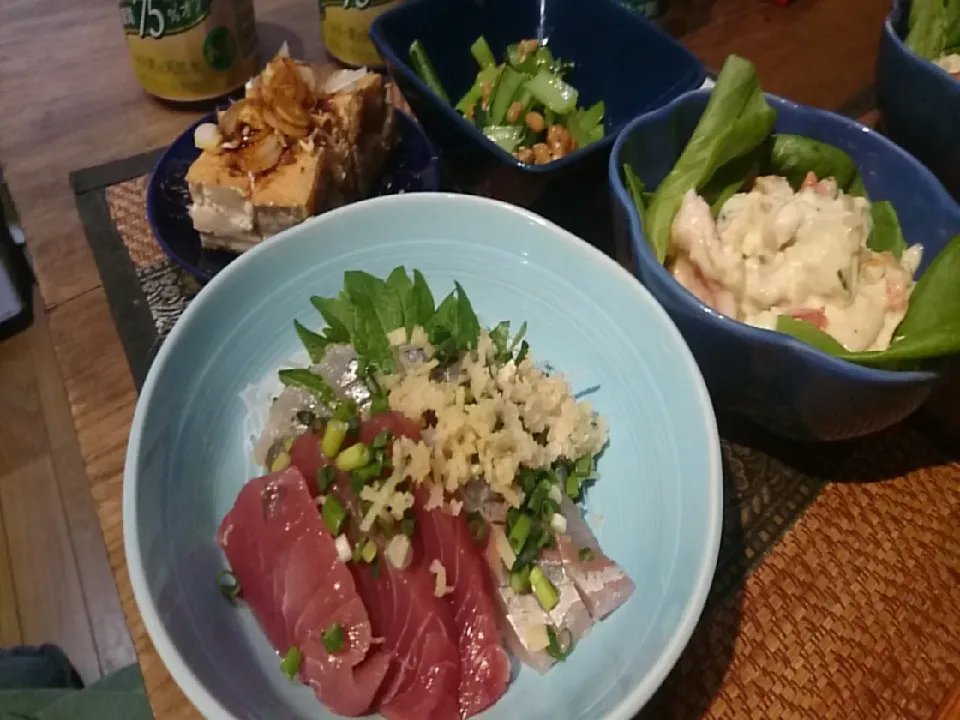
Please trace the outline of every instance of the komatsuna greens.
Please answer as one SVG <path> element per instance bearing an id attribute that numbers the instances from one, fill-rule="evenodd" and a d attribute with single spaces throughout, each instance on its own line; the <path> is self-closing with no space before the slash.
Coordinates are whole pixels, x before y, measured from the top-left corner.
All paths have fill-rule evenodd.
<path id="1" fill-rule="evenodd" d="M 624 181 L 636 205 L 650 249 L 662 264 L 667 258 L 671 242 L 671 228 L 685 194 L 692 190 L 703 196 L 711 205 L 714 215 L 731 195 L 747 188 L 759 174 L 784 176 L 796 190 L 810 171 L 820 178 L 833 177 L 842 191 L 869 199 L 856 162 L 840 148 L 810 138 L 773 133 L 777 113 L 764 99 L 754 65 L 735 55 L 726 60 L 701 119 L 676 164 L 651 196 L 631 166 L 624 165 Z M 880 351 L 850 352 L 835 339 L 805 320 L 784 316 L 778 317 L 777 330 L 789 334 L 827 353 L 860 364 L 894 369 L 912 366 L 921 361 L 960 353 L 960 234 L 931 263 L 917 281 L 906 312 L 888 349 Z M 871 250 L 890 253 L 899 258 L 907 246 L 894 206 L 887 200 L 871 201 L 871 234 L 866 243 Z"/>
<path id="2" fill-rule="evenodd" d="M 910 50 L 927 60 L 934 61 L 946 55 L 960 51 L 960 0 L 911 0 L 908 21 L 908 27 L 905 43 Z"/>

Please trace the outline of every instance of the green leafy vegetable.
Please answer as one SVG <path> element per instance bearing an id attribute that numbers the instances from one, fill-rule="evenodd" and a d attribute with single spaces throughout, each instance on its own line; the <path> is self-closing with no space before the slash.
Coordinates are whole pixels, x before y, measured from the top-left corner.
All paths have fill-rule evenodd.
<path id="1" fill-rule="evenodd" d="M 492 67 L 496 66 L 496 60 L 485 38 L 481 34 L 471 47 L 471 53 L 478 64 L 482 68 Z"/>
<path id="2" fill-rule="evenodd" d="M 724 203 L 732 196 L 746 187 L 750 181 L 758 175 L 762 162 L 762 158 L 769 153 L 768 143 L 764 142 L 749 152 L 728 162 L 718 169 L 711 179 L 700 190 L 700 194 L 711 206 L 711 210 L 714 216 L 718 214 Z"/>
<path id="3" fill-rule="evenodd" d="M 868 242 L 868 247 L 877 252 L 891 252 L 898 260 L 907 248 L 907 244 L 903 236 L 896 212 L 892 204 L 888 201 L 876 201 L 871 204 L 872 230 Z"/>
<path id="4" fill-rule="evenodd" d="M 908 31 L 905 42 L 908 48 L 918 55 L 929 60 L 933 61 L 939 58 L 947 46 L 947 11 L 944 0 L 911 0 L 908 24 Z"/>
<path id="5" fill-rule="evenodd" d="M 347 299 L 342 297 L 330 298 L 312 297 L 311 302 L 326 322 L 328 327 L 324 333 L 324 338 L 331 343 L 342 343 L 349 342 L 355 319 L 355 314 L 352 306 Z"/>
<path id="6" fill-rule="evenodd" d="M 753 150 L 768 138 L 775 122 L 776 113 L 766 102 L 762 94 L 755 68 L 747 60 L 731 55 L 724 64 L 707 106 L 691 138 L 676 164 L 657 189 L 645 215 L 645 231 L 654 253 L 661 263 L 665 258 L 670 244 L 670 228 L 686 192 L 702 188 L 726 163 Z"/>
<path id="7" fill-rule="evenodd" d="M 776 331 L 790 335 L 827 353 L 833 355 L 841 356 L 847 353 L 846 349 L 835 339 L 809 322 L 786 315 L 782 315 L 777 318 Z"/>
<path id="8" fill-rule="evenodd" d="M 548 109 L 558 114 L 565 114 L 575 109 L 578 98 L 578 92 L 575 88 L 564 81 L 558 76 L 546 70 L 541 70 L 529 81 L 525 85 L 526 89 L 540 102 Z"/>
<path id="9" fill-rule="evenodd" d="M 467 296 L 460 284 L 455 282 L 455 290 L 443 300 L 426 328 L 430 341 L 437 349 L 438 354 L 442 359 L 450 358 L 462 351 L 475 349 L 480 333 L 480 324 Z"/>
<path id="10" fill-rule="evenodd" d="M 285 369 L 279 371 L 279 378 L 285 385 L 303 387 L 316 395 L 325 403 L 331 406 L 338 405 L 339 401 L 333 389 L 325 379 L 307 369 Z"/>
<path id="11" fill-rule="evenodd" d="M 921 275 L 911 296 L 907 313 L 897 329 L 893 345 L 900 347 L 902 353 L 906 347 L 940 348 L 935 354 L 944 355 L 960 351 L 960 253 L 960 235 L 958 235 L 935 257 L 925 272 Z"/>
<path id="12" fill-rule="evenodd" d="M 325 337 L 311 331 L 295 320 L 294 324 L 297 334 L 308 353 L 311 360 L 316 363 L 320 361 L 330 343 Z"/>
<path id="13" fill-rule="evenodd" d="M 851 187 L 862 188 L 858 168 L 852 159 L 843 151 L 831 145 L 808 138 L 786 134 L 779 134 L 775 136 L 770 157 L 769 170 L 766 174 L 778 175 L 786 178 L 795 190 L 799 189 L 809 172 L 813 172 L 818 179 L 830 177 L 835 179 L 840 189 L 850 193 Z"/>
<path id="14" fill-rule="evenodd" d="M 449 103 L 449 98 L 440 80 L 432 63 L 427 55 L 422 43 L 418 40 L 414 40 L 409 49 L 410 59 L 414 69 L 426 85 L 435 93 L 446 102 Z"/>
<path id="15" fill-rule="evenodd" d="M 413 274 L 414 278 L 411 291 L 409 307 L 409 320 L 414 325 L 419 325 L 425 328 L 435 313 L 435 302 L 432 293 L 423 276 L 419 270 L 414 270 Z"/>
<path id="16" fill-rule="evenodd" d="M 644 193 L 645 187 L 643 181 L 637 176 L 632 167 L 628 164 L 624 164 L 623 167 L 625 182 L 640 216 L 642 223 L 647 207 L 647 201 Z"/>

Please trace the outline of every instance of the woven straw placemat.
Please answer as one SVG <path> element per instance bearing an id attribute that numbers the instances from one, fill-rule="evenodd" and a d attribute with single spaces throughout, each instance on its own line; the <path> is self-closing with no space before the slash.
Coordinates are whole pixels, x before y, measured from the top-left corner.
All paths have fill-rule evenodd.
<path id="1" fill-rule="evenodd" d="M 920 416 L 868 439 L 832 445 L 801 445 L 771 438 L 752 426 L 727 419 L 720 421 L 725 466 L 724 527 L 716 577 L 699 627 L 673 673 L 641 716 L 646 720 L 665 718 L 912 718 L 928 720 L 960 677 L 960 465 Z M 77 203 L 133 373 L 139 385 L 156 349 L 200 288 L 196 282 L 166 258 L 147 225 L 144 203 L 146 176 L 157 155 L 152 153 L 73 174 Z"/>

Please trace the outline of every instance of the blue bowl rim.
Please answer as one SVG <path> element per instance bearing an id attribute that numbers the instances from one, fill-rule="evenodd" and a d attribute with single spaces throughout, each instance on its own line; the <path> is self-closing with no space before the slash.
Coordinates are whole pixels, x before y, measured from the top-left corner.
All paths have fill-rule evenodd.
<path id="1" fill-rule="evenodd" d="M 840 359 L 786 334 L 745 324 L 721 314 L 706 305 L 675 280 L 661 263 L 656 262 L 641 229 L 639 214 L 620 175 L 622 148 L 632 133 L 643 126 L 668 116 L 694 97 L 709 96 L 713 89 L 699 89 L 683 94 L 662 108 L 637 118 L 627 124 L 617 138 L 611 153 L 608 169 L 609 181 L 617 201 L 626 211 L 633 253 L 638 261 L 654 266 L 654 271 L 677 287 L 677 298 L 688 310 L 697 312 L 703 320 L 714 328 L 759 346 L 791 350 L 826 371 L 834 372 L 860 382 L 910 385 L 935 381 L 941 374 L 930 370 L 910 371 L 897 371 L 872 368 Z M 944 202 L 953 202 L 943 187 L 926 167 L 888 139 L 850 118 L 831 112 L 798 104 L 775 95 L 764 93 L 767 99 L 793 110 L 827 116 L 852 130 L 873 133 L 889 150 L 908 162 L 920 174 L 929 178 Z"/>
<path id="2" fill-rule="evenodd" d="M 913 62 L 922 64 L 929 67 L 931 71 L 947 81 L 960 93 L 960 81 L 938 65 L 918 55 L 911 50 L 893 26 L 894 15 L 898 13 L 909 12 L 908 0 L 893 0 L 891 10 L 885 18 L 883 32 L 891 38 L 900 51 L 907 54 Z"/>
<path id="3" fill-rule="evenodd" d="M 163 151 L 151 170 L 148 179 L 146 193 L 146 212 L 148 224 L 154 237 L 167 257 L 202 282 L 208 282 L 217 274 L 205 271 L 184 260 L 178 253 L 174 253 L 158 230 L 156 199 L 156 186 L 160 170 L 174 153 L 175 147 L 183 138 L 193 133 L 199 125 L 209 122 L 216 123 L 216 112 L 212 111 L 199 118 L 175 138 Z M 440 187 L 440 178 L 441 172 L 437 148 L 427 135 L 422 127 L 413 117 L 401 110 L 395 108 L 395 112 L 402 117 L 402 121 L 413 127 L 422 140 L 430 155 L 430 166 L 433 171 L 433 181 L 421 192 L 437 192 Z"/>
<path id="4" fill-rule="evenodd" d="M 675 632 L 651 670 L 604 720 L 630 720 L 649 700 L 675 665 L 691 637 L 703 611 L 716 568 L 721 537 L 723 506 L 723 480 L 721 452 L 716 417 L 705 382 L 691 351 L 671 318 L 645 287 L 618 263 L 576 236 L 528 210 L 486 197 L 443 192 L 380 196 L 337 208 L 278 234 L 270 242 L 256 246 L 218 273 L 189 306 L 162 345 L 148 372 L 136 405 L 127 447 L 123 479 L 123 503 L 122 507 L 124 547 L 134 598 L 149 636 L 161 660 L 185 695 L 205 717 L 216 717 L 236 720 L 206 688 L 182 660 L 151 598 L 143 564 L 139 532 L 136 524 L 139 466 L 144 444 L 143 431 L 148 405 L 163 371 L 180 340 L 219 285 L 273 247 L 291 239 L 307 225 L 320 224 L 374 205 L 439 202 L 486 206 L 490 212 L 509 213 L 551 230 L 558 241 L 616 273 L 626 273 L 643 304 L 662 322 L 665 329 L 674 338 L 700 402 L 708 443 L 709 486 L 710 498 L 706 538 L 691 596 L 687 600 Z"/>
<path id="5" fill-rule="evenodd" d="M 437 0 L 408 0 L 401 5 L 385 12 L 374 19 L 369 30 L 370 37 L 381 56 L 388 60 L 388 65 L 399 69 L 407 81 L 412 82 L 433 103 L 440 106 L 442 113 L 465 131 L 501 161 L 524 172 L 535 174 L 544 174 L 560 170 L 612 144 L 620 131 L 614 128 L 599 141 L 578 149 L 563 158 L 541 165 L 523 163 L 484 136 L 482 132 L 458 113 L 452 103 L 446 103 L 429 88 L 412 68 L 383 37 L 381 26 L 393 16 L 403 14 L 416 5 L 433 3 Z M 687 48 L 640 14 L 623 6 L 618 0 L 593 0 L 610 6 L 635 21 L 647 26 L 650 31 L 669 41 L 690 58 L 699 72 L 694 85 L 700 87 L 708 75 L 704 64 Z"/>

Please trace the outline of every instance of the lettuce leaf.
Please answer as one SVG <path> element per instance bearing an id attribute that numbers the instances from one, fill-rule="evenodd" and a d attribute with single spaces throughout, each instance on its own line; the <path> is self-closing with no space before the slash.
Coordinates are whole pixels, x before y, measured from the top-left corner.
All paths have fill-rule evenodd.
<path id="1" fill-rule="evenodd" d="M 942 55 L 947 45 L 948 12 L 944 0 L 911 0 L 908 24 L 908 31 L 904 42 L 908 48 L 918 55 L 929 60 L 934 61 Z M 955 18 L 956 10 L 950 15 Z"/>
<path id="2" fill-rule="evenodd" d="M 722 167 L 733 160 L 749 153 L 766 140 L 771 133 L 776 119 L 776 113 L 767 103 L 762 93 L 755 68 L 749 61 L 732 54 L 725 62 L 706 108 L 691 138 L 674 167 L 656 190 L 644 216 L 645 233 L 656 257 L 662 263 L 666 257 L 670 243 L 670 229 L 686 192 L 703 188 Z"/>

